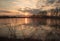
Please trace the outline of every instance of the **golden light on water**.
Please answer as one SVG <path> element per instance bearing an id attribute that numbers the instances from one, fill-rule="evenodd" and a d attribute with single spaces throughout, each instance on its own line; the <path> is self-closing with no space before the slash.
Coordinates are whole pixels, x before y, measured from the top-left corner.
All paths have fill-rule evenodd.
<path id="1" fill-rule="evenodd" d="M 25 18 L 25 24 L 33 23 L 32 22 L 32 20 L 28 18 Z"/>
<path id="2" fill-rule="evenodd" d="M 25 18 L 25 24 L 29 23 L 28 22 L 27 18 Z"/>

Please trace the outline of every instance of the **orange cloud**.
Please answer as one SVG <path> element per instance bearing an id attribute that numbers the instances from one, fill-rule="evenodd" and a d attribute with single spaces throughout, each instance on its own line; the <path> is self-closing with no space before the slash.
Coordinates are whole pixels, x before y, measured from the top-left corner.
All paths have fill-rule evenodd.
<path id="1" fill-rule="evenodd" d="M 28 16 L 29 15 L 30 16 L 32 15 L 28 12 L 25 12 L 13 10 L 0 10 L 0 16 L 18 16 L 16 15 Z"/>
<path id="2" fill-rule="evenodd" d="M 19 12 L 14 11 L 4 10 L 0 10 L 0 16 L 3 15 L 1 16 L 5 15 L 12 16 L 17 14 Z"/>

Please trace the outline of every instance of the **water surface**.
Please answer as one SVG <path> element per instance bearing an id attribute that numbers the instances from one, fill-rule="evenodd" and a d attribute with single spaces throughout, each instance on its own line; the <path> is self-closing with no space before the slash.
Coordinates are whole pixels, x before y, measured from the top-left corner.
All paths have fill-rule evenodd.
<path id="1" fill-rule="evenodd" d="M 24 39 L 24 38 L 41 39 L 44 40 L 47 39 L 47 37 L 50 37 L 48 39 L 50 39 L 52 37 L 52 39 L 55 39 L 56 38 L 56 39 L 59 39 L 60 36 L 60 19 L 45 19 L 45 18 L 6 18 L 6 19 L 4 19 L 2 18 L 0 19 L 0 35 L 1 37 L 16 38 L 18 39 L 20 38 L 20 39 Z M 52 36 L 53 36 L 53 37 Z"/>

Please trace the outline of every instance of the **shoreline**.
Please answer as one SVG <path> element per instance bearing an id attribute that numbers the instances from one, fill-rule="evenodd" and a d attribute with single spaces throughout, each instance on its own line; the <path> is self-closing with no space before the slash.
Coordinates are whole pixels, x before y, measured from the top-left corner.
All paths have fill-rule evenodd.
<path id="1" fill-rule="evenodd" d="M 0 20 L 2 17 L 3 19 L 6 18 L 44 18 L 49 19 L 47 18 L 54 19 L 60 19 L 60 17 L 52 16 L 38 16 L 26 17 L 22 17 L 10 16 L 0 16 Z"/>

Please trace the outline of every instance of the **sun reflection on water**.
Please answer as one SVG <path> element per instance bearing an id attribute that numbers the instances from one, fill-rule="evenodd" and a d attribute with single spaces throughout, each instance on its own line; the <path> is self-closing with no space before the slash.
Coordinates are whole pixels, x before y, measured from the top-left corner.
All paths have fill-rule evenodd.
<path id="1" fill-rule="evenodd" d="M 25 24 L 29 23 L 28 22 L 28 19 L 26 17 L 25 19 Z"/>

